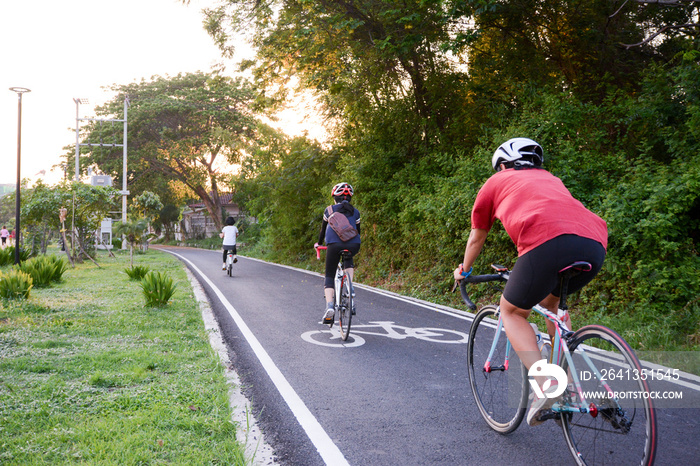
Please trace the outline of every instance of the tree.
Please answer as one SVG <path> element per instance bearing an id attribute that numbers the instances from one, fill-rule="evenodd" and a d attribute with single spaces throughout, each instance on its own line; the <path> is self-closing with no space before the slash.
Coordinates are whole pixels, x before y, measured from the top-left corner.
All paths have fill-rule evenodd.
<path id="1" fill-rule="evenodd" d="M 103 218 L 107 217 L 109 212 L 114 210 L 118 199 L 118 192 L 114 189 L 109 187 L 95 186 L 74 182 L 48 186 L 39 181 L 32 189 L 23 189 L 21 213 L 23 225 L 31 231 L 40 233 L 42 239 L 42 252 L 45 252 L 46 243 L 50 231 L 59 231 L 62 227 L 59 218 L 60 208 L 67 208 L 68 216 L 65 227 L 69 229 L 73 223 L 80 242 L 84 247 L 90 249 L 94 242 L 94 235 Z M 66 253 L 70 253 L 66 244 Z"/>
<path id="2" fill-rule="evenodd" d="M 444 97 L 452 89 L 450 80 L 443 79 L 450 70 L 451 59 L 444 46 L 450 42 L 450 31 L 458 25 L 447 12 L 443 1 L 389 1 L 367 0 L 340 2 L 325 0 L 314 2 L 294 0 L 282 2 L 247 0 L 221 0 L 216 7 L 205 10 L 207 29 L 225 51 L 230 52 L 227 48 L 229 30 L 254 31 L 253 42 L 259 51 L 253 71 L 260 82 L 273 85 L 297 76 L 302 86 L 317 90 L 326 104 L 330 116 L 352 119 L 356 112 L 368 107 L 375 109 L 390 105 L 393 101 L 406 99 L 415 120 L 420 121 L 419 133 L 428 132 L 427 139 L 444 125 L 450 116 L 449 103 Z"/>
<path id="3" fill-rule="evenodd" d="M 647 18 L 654 18 L 645 24 L 646 37 L 638 43 L 621 45 L 628 49 L 634 47 L 644 46 L 662 35 L 664 41 L 671 40 L 678 36 L 698 37 L 700 26 L 698 19 L 700 0 L 636 0 L 632 2 L 625 2 L 612 16 L 620 14 L 627 9 L 639 8 Z"/>
<path id="4" fill-rule="evenodd" d="M 289 140 L 273 132 L 266 135 L 266 150 L 260 150 L 246 161 L 236 181 L 239 191 L 235 199 L 265 227 L 266 242 L 277 257 L 282 257 L 286 254 L 293 256 L 309 254 L 309 245 L 313 243 L 318 234 L 323 209 L 330 200 L 329 192 L 333 184 L 334 170 L 338 155 L 332 151 L 324 151 L 318 143 L 299 137 Z"/>
<path id="5" fill-rule="evenodd" d="M 254 93 L 250 83 L 242 79 L 198 72 L 169 77 L 154 77 L 151 81 L 113 86 L 116 95 L 111 101 L 96 110 L 98 116 L 115 115 L 122 118 L 124 98 L 129 99 L 128 120 L 129 174 L 129 187 L 147 177 L 150 184 L 165 186 L 172 190 L 172 180 L 177 181 L 202 200 L 219 229 L 223 226 L 221 203 L 219 197 L 219 186 L 230 179 L 230 167 L 238 163 L 248 148 L 253 144 L 258 124 L 253 113 Z M 86 166 L 91 164 L 119 179 L 121 171 L 121 159 L 114 157 L 109 148 L 86 148 Z M 105 128 L 94 122 L 86 131 L 85 140 L 105 140 Z"/>
<path id="6" fill-rule="evenodd" d="M 144 191 L 139 196 L 134 199 L 132 210 L 141 217 L 145 218 L 149 225 L 153 222 L 163 208 L 163 204 L 160 200 L 159 196 L 149 191 Z"/>

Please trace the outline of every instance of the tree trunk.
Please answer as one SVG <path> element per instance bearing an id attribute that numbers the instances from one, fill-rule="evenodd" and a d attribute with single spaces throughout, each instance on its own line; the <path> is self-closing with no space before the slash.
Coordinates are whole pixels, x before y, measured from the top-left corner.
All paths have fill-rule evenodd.
<path id="1" fill-rule="evenodd" d="M 212 192 L 214 195 L 210 195 L 202 186 L 196 188 L 195 192 L 202 200 L 208 212 L 216 225 L 217 230 L 223 230 L 223 222 L 221 216 L 221 203 L 215 186 Z"/>

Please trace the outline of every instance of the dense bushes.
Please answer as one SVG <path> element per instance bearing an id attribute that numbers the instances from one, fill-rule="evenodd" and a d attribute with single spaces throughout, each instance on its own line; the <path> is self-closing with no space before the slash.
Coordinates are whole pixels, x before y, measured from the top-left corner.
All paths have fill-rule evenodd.
<path id="1" fill-rule="evenodd" d="M 425 146 L 419 156 L 402 151 L 402 141 L 389 141 L 381 131 L 364 135 L 343 148 L 340 158 L 299 152 L 283 157 L 280 165 L 264 174 L 264 195 L 255 201 L 267 206 L 260 218 L 265 252 L 274 251 L 274 258 L 296 264 L 307 258 L 303 255 L 317 233 L 322 205 L 330 201 L 326 188 L 340 179 L 351 182 L 356 190 L 355 203 L 362 212 L 363 246 L 357 272 L 359 280 L 458 305 L 458 298 L 445 295 L 451 285 L 450 270 L 461 259 L 470 226 L 470 209 L 479 187 L 491 173 L 490 160 L 494 148 L 511 136 L 529 136 L 544 145 L 546 168 L 562 179 L 576 197 L 608 222 L 610 241 L 608 257 L 600 277 L 573 299 L 581 316 L 580 322 L 604 322 L 620 331 L 639 348 L 669 349 L 694 347 L 700 339 L 700 286 L 698 244 L 700 236 L 700 168 L 696 162 L 700 148 L 700 118 L 698 64 L 683 62 L 671 71 L 661 68 L 650 68 L 642 85 L 646 92 L 639 95 L 610 94 L 603 104 L 584 103 L 566 93 L 531 94 L 505 124 L 483 133 L 478 146 Z M 501 227 L 496 225 L 478 261 L 477 269 L 484 272 L 493 261 L 513 265 L 517 252 Z M 325 160 L 324 171 L 305 171 L 314 160 Z M 263 181 L 248 179 L 247 187 Z"/>

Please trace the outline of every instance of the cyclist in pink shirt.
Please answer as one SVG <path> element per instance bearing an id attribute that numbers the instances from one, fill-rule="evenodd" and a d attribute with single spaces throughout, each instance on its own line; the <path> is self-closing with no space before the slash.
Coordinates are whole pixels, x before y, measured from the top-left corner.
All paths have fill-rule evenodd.
<path id="1" fill-rule="evenodd" d="M 572 196 L 560 179 L 541 168 L 544 158 L 541 146 L 529 138 L 513 138 L 498 147 L 492 158 L 492 165 L 496 173 L 487 180 L 478 193 L 472 211 L 472 225 L 462 264 L 453 273 L 456 280 L 468 277 L 495 220 L 499 219 L 518 249 L 518 257 L 499 301 L 504 327 L 514 349 L 527 369 L 542 358 L 536 342 L 534 331 L 527 320 L 532 306 L 539 304 L 556 314 L 559 302 L 559 271 L 575 261 L 586 261 L 592 264 L 592 270 L 573 277 L 569 283 L 569 293 L 577 291 L 593 279 L 602 267 L 607 247 L 607 226 L 604 220 L 586 208 Z M 555 400 L 550 398 L 535 399 L 528 412 L 528 424 L 535 425 L 541 422 L 536 420 L 538 412 L 551 406 Z M 548 333 L 554 334 L 554 325 L 548 322 Z"/>

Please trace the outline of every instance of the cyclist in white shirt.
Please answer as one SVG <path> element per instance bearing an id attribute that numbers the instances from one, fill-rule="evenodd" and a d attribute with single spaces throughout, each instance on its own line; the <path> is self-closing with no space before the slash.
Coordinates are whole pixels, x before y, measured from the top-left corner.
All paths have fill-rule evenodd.
<path id="1" fill-rule="evenodd" d="M 226 224 L 219 236 L 223 239 L 223 261 L 222 270 L 226 270 L 226 260 L 228 251 L 232 251 L 234 257 L 233 262 L 236 263 L 237 261 L 236 253 L 237 255 L 236 239 L 239 233 L 238 228 L 234 225 L 235 221 L 233 217 L 229 216 L 226 220 Z"/>

